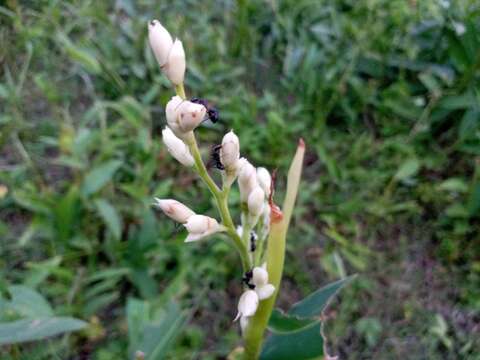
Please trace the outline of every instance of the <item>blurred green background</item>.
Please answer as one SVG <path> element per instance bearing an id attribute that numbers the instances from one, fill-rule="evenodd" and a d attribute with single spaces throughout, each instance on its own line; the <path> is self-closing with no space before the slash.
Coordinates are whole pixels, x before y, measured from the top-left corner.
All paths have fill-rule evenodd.
<path id="1" fill-rule="evenodd" d="M 308 147 L 301 190 L 288 241 L 287 265 L 279 305 L 286 307 L 323 284 L 355 272 L 361 275 L 332 303 L 326 314 L 329 351 L 343 359 L 480 359 L 480 3 L 475 0 L 340 0 L 66 1 L 28 1 L 0 0 L 0 242 L 1 282 L 0 320 L 7 321 L 27 315 L 36 295 L 45 297 L 57 315 L 73 316 L 89 322 L 87 329 L 59 338 L 0 349 L 1 359 L 122 359 L 134 351 L 144 325 L 169 322 L 167 328 L 152 327 L 151 334 L 163 333 L 169 359 L 224 359 L 240 340 L 237 325 L 232 323 L 241 289 L 239 258 L 221 238 L 185 245 L 183 231 L 151 207 L 153 197 L 172 197 L 189 205 L 197 212 L 216 216 L 206 189 L 192 172 L 178 165 L 166 152 L 159 135 L 165 123 L 164 106 L 173 92 L 154 59 L 146 39 L 148 19 L 157 18 L 183 42 L 187 55 L 187 94 L 208 99 L 220 109 L 221 124 L 208 123 L 198 131 L 205 157 L 231 127 L 241 138 L 241 152 L 255 164 L 278 170 L 277 199 L 281 199 L 286 172 L 298 138 L 303 137 Z M 6 306 L 15 284 L 33 292 L 24 307 Z M 238 206 L 238 194 L 233 193 L 232 208 Z"/>

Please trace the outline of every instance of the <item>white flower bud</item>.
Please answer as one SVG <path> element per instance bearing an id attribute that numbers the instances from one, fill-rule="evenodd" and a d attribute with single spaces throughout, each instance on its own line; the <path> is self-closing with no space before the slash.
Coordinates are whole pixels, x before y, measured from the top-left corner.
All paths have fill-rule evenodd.
<path id="1" fill-rule="evenodd" d="M 160 67 L 164 67 L 166 65 L 169 54 L 173 44 L 172 38 L 170 34 L 162 25 L 158 20 L 151 20 L 148 25 L 148 32 L 149 42 L 154 54 L 156 59 L 160 66 Z"/>
<path id="2" fill-rule="evenodd" d="M 247 160 L 241 168 L 239 172 L 238 183 L 239 183 L 241 202 L 243 203 L 247 202 L 249 196 L 251 192 L 257 185 L 257 180 L 255 168 Z"/>
<path id="3" fill-rule="evenodd" d="M 155 205 L 159 207 L 165 214 L 174 220 L 180 223 L 186 223 L 189 218 L 195 214 L 193 211 L 179 201 L 171 199 L 163 199 L 155 198 L 156 203 Z"/>
<path id="4" fill-rule="evenodd" d="M 189 217 L 187 222 L 184 225 L 189 233 L 185 241 L 186 242 L 190 242 L 199 240 L 204 237 L 208 236 L 214 233 L 222 231 L 223 229 L 214 218 L 202 215 L 194 215 Z"/>
<path id="5" fill-rule="evenodd" d="M 269 172 L 266 168 L 262 167 L 258 167 L 260 168 L 257 168 L 257 179 L 259 184 L 265 193 L 265 196 L 268 198 L 270 196 L 271 188 L 271 177 Z"/>
<path id="6" fill-rule="evenodd" d="M 254 267 L 252 271 L 252 283 L 257 286 L 261 286 L 267 284 L 268 282 L 268 273 L 266 269 L 262 267 Z"/>
<path id="7" fill-rule="evenodd" d="M 255 285 L 254 291 L 258 294 L 259 300 L 263 300 L 268 298 L 274 294 L 275 288 L 273 285 L 268 283 L 268 273 L 266 269 L 266 266 L 256 267 L 252 270 L 252 278 L 251 282 Z"/>
<path id="8" fill-rule="evenodd" d="M 220 152 L 220 159 L 222 164 L 227 171 L 235 171 L 237 162 L 238 162 L 240 155 L 240 149 L 239 140 L 237 136 L 236 136 L 232 130 L 223 137 Z"/>
<path id="9" fill-rule="evenodd" d="M 198 104 L 188 101 L 184 101 L 178 106 L 177 116 L 177 120 L 179 127 L 180 131 L 184 132 L 188 132 L 194 130 L 205 118 L 206 113 L 206 109 L 204 105 Z"/>
<path id="10" fill-rule="evenodd" d="M 250 193 L 248 197 L 248 209 L 249 213 L 255 217 L 257 217 L 262 213 L 265 201 L 265 194 L 261 187 L 260 186 L 256 186 Z"/>
<path id="11" fill-rule="evenodd" d="M 256 294 L 257 293 L 259 300 L 263 300 L 268 298 L 273 295 L 275 291 L 275 287 L 271 284 L 267 284 L 265 285 L 256 287 L 255 290 Z"/>
<path id="12" fill-rule="evenodd" d="M 259 301 L 258 295 L 255 291 L 251 290 L 246 290 L 241 296 L 238 303 L 238 312 L 236 318 L 233 320 L 235 321 L 242 317 L 249 317 L 254 315 L 258 307 Z"/>
<path id="13" fill-rule="evenodd" d="M 168 126 L 178 135 L 182 137 L 184 134 L 194 129 L 204 120 L 206 113 L 206 108 L 202 105 L 183 100 L 178 96 L 174 96 L 168 102 L 165 109 Z"/>
<path id="14" fill-rule="evenodd" d="M 175 85 L 179 85 L 184 82 L 184 78 L 186 67 L 186 63 L 185 54 L 182 42 L 180 40 L 176 39 L 173 44 L 169 53 L 167 62 L 165 67 L 165 71 L 166 75 L 171 82 Z"/>
<path id="15" fill-rule="evenodd" d="M 183 141 L 177 137 L 175 135 L 170 128 L 166 127 L 162 132 L 162 137 L 163 141 L 171 155 L 182 164 L 186 166 L 191 166 L 194 164 L 194 160 L 187 145 Z"/>

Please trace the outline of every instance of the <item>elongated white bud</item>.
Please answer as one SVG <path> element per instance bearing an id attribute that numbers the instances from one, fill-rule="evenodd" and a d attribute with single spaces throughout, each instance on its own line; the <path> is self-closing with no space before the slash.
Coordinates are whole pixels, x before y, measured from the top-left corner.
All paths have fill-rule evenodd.
<path id="1" fill-rule="evenodd" d="M 174 134 L 170 128 L 166 127 L 162 132 L 162 137 L 163 141 L 171 155 L 182 164 L 186 166 L 191 166 L 194 164 L 194 160 L 187 145 L 179 138 Z"/>
<path id="2" fill-rule="evenodd" d="M 167 104 L 165 109 L 168 126 L 181 138 L 186 133 L 196 128 L 204 119 L 206 114 L 206 110 L 205 106 L 187 101 L 182 100 L 179 96 L 173 96 Z"/>
<path id="3" fill-rule="evenodd" d="M 163 199 L 155 198 L 156 203 L 155 205 L 159 207 L 165 214 L 174 220 L 180 223 L 186 223 L 189 218 L 195 214 L 193 211 L 179 201 L 172 199 Z"/>
<path id="4" fill-rule="evenodd" d="M 165 70 L 166 75 L 171 82 L 175 85 L 179 85 L 184 82 L 184 78 L 186 67 L 186 63 L 185 54 L 182 42 L 180 40 L 176 39 L 173 44 L 169 53 L 166 65 Z"/>
<path id="5" fill-rule="evenodd" d="M 223 137 L 220 152 L 220 159 L 222 164 L 226 170 L 231 172 L 236 170 L 236 166 L 240 156 L 240 146 L 238 137 L 234 133 L 232 130 Z"/>
<path id="6" fill-rule="evenodd" d="M 241 296 L 238 303 L 238 312 L 236 318 L 233 320 L 235 321 L 242 317 L 249 317 L 254 315 L 258 307 L 259 301 L 258 295 L 255 291 L 251 290 L 246 290 Z"/>
<path id="7" fill-rule="evenodd" d="M 222 228 L 215 219 L 207 216 L 201 215 L 194 215 L 189 217 L 187 222 L 184 225 L 189 233 L 185 241 L 186 242 L 190 242 L 199 240 L 202 238 L 223 230 Z"/>
<path id="8" fill-rule="evenodd" d="M 148 25 L 148 34 L 149 42 L 154 54 L 156 59 L 160 66 L 160 67 L 164 67 L 166 65 L 170 51 L 173 45 L 173 40 L 169 32 L 162 25 L 158 20 L 151 20 Z"/>
<path id="9" fill-rule="evenodd" d="M 252 190 L 257 186 L 257 182 L 256 171 L 254 167 L 247 161 L 241 168 L 239 174 L 238 180 L 240 191 L 241 202 L 244 203 L 248 201 L 248 198 Z"/>
<path id="10" fill-rule="evenodd" d="M 258 167 L 260 168 L 257 168 L 257 179 L 260 186 L 263 190 L 267 199 L 270 195 L 271 189 L 271 177 L 269 172 L 266 168 L 262 167 Z"/>
<path id="11" fill-rule="evenodd" d="M 249 213 L 255 217 L 258 217 L 262 212 L 264 207 L 265 201 L 265 194 L 261 187 L 260 186 L 256 186 L 250 193 L 248 197 L 248 209 Z"/>

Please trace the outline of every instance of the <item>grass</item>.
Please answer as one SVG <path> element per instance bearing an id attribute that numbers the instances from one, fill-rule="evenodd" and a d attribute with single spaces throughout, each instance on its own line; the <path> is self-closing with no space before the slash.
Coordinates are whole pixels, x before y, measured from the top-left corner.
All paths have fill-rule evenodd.
<path id="1" fill-rule="evenodd" d="M 10 0 L 0 5 L 0 143 L 0 181 L 4 194 L 0 199 L 0 235 L 1 289 L 6 300 L 8 286 L 22 284 L 38 291 L 52 303 L 56 314 L 73 316 L 89 321 L 88 329 L 64 338 L 1 349 L 2 358 L 49 359 L 71 358 L 116 359 L 133 350 L 135 334 L 127 331 L 127 319 L 135 305 L 127 306 L 127 299 L 146 299 L 153 319 L 161 319 L 167 305 L 186 310 L 187 323 L 168 355 L 171 359 L 213 359 L 225 357 L 239 341 L 238 330 L 231 323 L 241 288 L 238 257 L 220 238 L 188 246 L 182 243 L 184 233 L 150 207 L 154 196 L 172 197 L 187 203 L 199 213 L 214 214 L 206 189 L 190 171 L 178 167 L 160 142 L 160 132 L 165 123 L 163 108 L 172 92 L 154 60 L 146 41 L 147 19 L 158 18 L 184 42 L 188 59 L 187 94 L 207 98 L 219 108 L 222 123 L 205 125 L 199 132 L 204 156 L 230 127 L 240 136 L 242 152 L 256 164 L 278 169 L 280 190 L 284 186 L 287 168 L 299 137 L 304 137 L 307 147 L 303 180 L 287 243 L 286 275 L 279 301 L 285 307 L 326 282 L 353 272 L 361 275 L 329 308 L 327 330 L 331 352 L 349 359 L 377 358 L 420 359 L 426 358 L 475 359 L 480 352 L 478 336 L 480 317 L 480 239 L 478 234 L 480 201 L 480 79 L 480 6 L 472 0 L 434 2 L 363 0 L 253 2 L 243 1 L 109 2 L 44 0 L 34 3 Z M 2 309 L 0 315 L 3 321 L 20 316 Z"/>

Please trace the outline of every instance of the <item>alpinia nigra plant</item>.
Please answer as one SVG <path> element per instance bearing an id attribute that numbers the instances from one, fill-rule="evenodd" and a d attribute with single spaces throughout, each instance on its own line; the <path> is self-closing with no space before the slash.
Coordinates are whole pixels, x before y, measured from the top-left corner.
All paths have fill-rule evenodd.
<path id="1" fill-rule="evenodd" d="M 149 42 L 161 69 L 175 87 L 176 94 L 165 106 L 167 125 L 162 132 L 163 141 L 171 155 L 183 165 L 194 169 L 209 189 L 215 201 L 221 221 L 196 213 L 185 205 L 173 199 L 155 199 L 155 205 L 176 222 L 183 224 L 188 233 L 185 242 L 195 242 L 219 233 L 230 238 L 240 257 L 242 270 L 239 274 L 243 279 L 244 291 L 238 300 L 238 310 L 234 321 L 239 321 L 244 344 L 229 355 L 233 359 L 312 359 L 323 355 L 328 358 L 322 333 L 321 314 L 330 299 L 350 278 L 342 279 L 315 292 L 295 305 L 286 313 L 273 309 L 280 287 L 284 263 L 286 237 L 299 186 L 305 149 L 305 143 L 300 138 L 288 175 L 286 194 L 282 208 L 274 203 L 274 182 L 268 170 L 261 167 L 256 168 L 245 158 L 240 156 L 240 141 L 232 130 L 223 137 L 221 144 L 215 147 L 213 156 L 216 168 L 222 173 L 222 186 L 217 185 L 208 172 L 200 154 L 194 130 L 208 119 L 214 122 L 219 118 L 216 110 L 208 107 L 206 102 L 198 98 L 188 99 L 183 85 L 186 68 L 185 52 L 181 41 L 173 38 L 157 19 L 149 22 Z M 240 225 L 236 226 L 230 213 L 228 200 L 231 188 L 237 179 L 240 192 L 241 210 Z M 267 326 L 271 333 L 264 344 L 263 340 Z"/>

